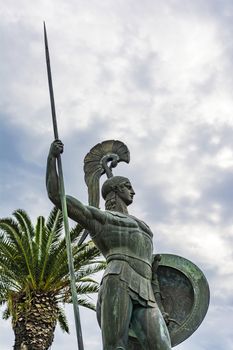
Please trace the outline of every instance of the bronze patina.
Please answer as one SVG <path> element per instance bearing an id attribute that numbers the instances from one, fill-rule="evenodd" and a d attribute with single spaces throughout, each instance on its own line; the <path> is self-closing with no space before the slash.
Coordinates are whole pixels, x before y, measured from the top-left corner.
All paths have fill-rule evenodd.
<path id="1" fill-rule="evenodd" d="M 132 203 L 135 192 L 128 178 L 121 176 L 113 176 L 112 170 L 120 161 L 129 162 L 129 152 L 127 146 L 119 141 L 110 140 L 97 144 L 85 157 L 84 164 L 85 180 L 88 187 L 89 205 L 85 205 L 75 198 L 70 196 L 66 196 L 69 217 L 77 222 L 86 229 L 83 240 L 89 231 L 94 242 L 106 259 L 107 265 L 101 284 L 97 306 L 97 317 L 102 330 L 103 350 L 170 350 L 172 346 L 177 344 L 186 338 L 197 328 L 204 316 L 208 303 L 207 296 L 203 304 L 203 310 L 199 312 L 200 304 L 196 301 L 200 299 L 200 295 L 196 298 L 196 291 L 191 282 L 196 279 L 198 270 L 193 268 L 193 275 L 184 272 L 185 268 L 176 269 L 182 264 L 178 258 L 174 260 L 173 264 L 166 266 L 167 255 L 153 255 L 153 234 L 147 224 L 128 213 L 128 206 Z M 61 141 L 57 140 L 52 143 L 48 157 L 47 168 L 47 188 L 49 197 L 55 205 L 61 208 L 58 178 L 56 167 L 56 160 L 63 151 L 63 145 Z M 174 290 L 178 289 L 182 299 L 182 286 L 185 286 L 184 295 L 189 301 L 188 305 L 180 303 L 180 310 L 175 309 L 171 302 L 165 302 Z M 105 210 L 99 209 L 100 193 L 99 182 L 101 177 L 105 172 L 108 178 L 102 186 L 102 195 L 105 201 Z M 187 332 L 186 325 L 191 329 Z"/>

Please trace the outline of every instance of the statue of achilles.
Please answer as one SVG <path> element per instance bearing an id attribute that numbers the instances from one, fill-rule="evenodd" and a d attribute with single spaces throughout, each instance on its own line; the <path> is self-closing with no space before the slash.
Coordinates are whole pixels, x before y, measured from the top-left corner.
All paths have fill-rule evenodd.
<path id="1" fill-rule="evenodd" d="M 107 265 L 101 284 L 97 306 L 97 316 L 102 330 L 103 350 L 119 350 L 134 349 L 129 339 L 129 329 L 133 330 L 141 347 L 135 345 L 135 349 L 153 350 L 171 350 L 171 344 L 169 334 L 165 320 L 168 322 L 168 316 L 163 311 L 156 275 L 156 271 L 158 264 L 158 255 L 154 260 L 153 251 L 152 232 L 144 222 L 130 215 L 127 207 L 132 203 L 135 193 L 130 181 L 126 178 L 121 176 L 113 176 L 112 169 L 121 161 L 129 162 L 129 152 L 125 144 L 119 141 L 104 141 L 92 148 L 85 158 L 84 163 L 85 180 L 88 186 L 89 200 L 89 205 L 85 205 L 75 198 L 67 196 L 68 216 L 88 230 L 94 242 L 106 259 Z M 61 141 L 57 140 L 52 143 L 48 156 L 46 184 L 49 197 L 56 206 L 61 208 L 56 167 L 56 159 L 63 150 L 63 145 Z M 99 210 L 99 182 L 100 176 L 105 173 L 109 176 L 102 186 L 102 195 L 105 200 L 105 211 Z"/>

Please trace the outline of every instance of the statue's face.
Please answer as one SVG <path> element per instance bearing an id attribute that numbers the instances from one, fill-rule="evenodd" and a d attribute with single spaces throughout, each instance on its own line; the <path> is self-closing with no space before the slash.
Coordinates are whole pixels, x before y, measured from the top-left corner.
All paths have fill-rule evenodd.
<path id="1" fill-rule="evenodd" d="M 133 198 L 135 194 L 135 193 L 131 184 L 130 181 L 120 183 L 117 187 L 117 191 L 116 192 L 117 194 L 123 201 L 127 206 L 133 202 Z"/>

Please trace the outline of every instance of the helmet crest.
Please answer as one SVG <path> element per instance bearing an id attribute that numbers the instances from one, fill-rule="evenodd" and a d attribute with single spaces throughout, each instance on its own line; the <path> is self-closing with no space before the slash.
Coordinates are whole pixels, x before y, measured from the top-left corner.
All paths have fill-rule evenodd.
<path id="1" fill-rule="evenodd" d="M 85 156 L 84 161 L 84 165 L 85 181 L 88 187 L 88 191 L 89 205 L 99 207 L 100 194 L 99 185 L 99 181 L 102 174 L 106 173 L 108 179 L 113 178 L 112 168 L 116 167 L 119 162 L 123 161 L 129 163 L 130 159 L 130 155 L 129 151 L 127 147 L 123 142 L 116 140 L 109 140 L 98 144 L 91 149 L 89 153 Z M 109 190 L 107 185 L 104 191 L 104 187 L 105 183 L 108 184 L 108 180 L 104 183 L 102 192 L 105 199 L 104 193 Z M 118 178 L 127 179 L 122 177 L 116 176 Z M 111 161 L 110 165 L 107 164 Z"/>

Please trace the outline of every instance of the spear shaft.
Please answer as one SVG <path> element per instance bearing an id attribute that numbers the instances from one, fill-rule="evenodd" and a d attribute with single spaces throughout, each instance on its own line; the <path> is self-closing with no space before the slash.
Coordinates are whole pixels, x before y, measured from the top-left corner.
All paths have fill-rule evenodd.
<path id="1" fill-rule="evenodd" d="M 61 156 L 59 155 L 57 159 L 57 164 L 59 179 L 59 186 L 61 203 L 63 216 L 66 244 L 67 253 L 69 270 L 70 276 L 70 283 L 72 298 L 73 308 L 75 321 L 77 341 L 79 350 L 84 350 L 80 318 L 78 303 L 77 293 L 75 279 L 74 265 L 71 245 L 71 241 L 69 228 L 67 206 L 65 192 L 63 173 L 62 167 Z M 50 98 L 52 118 L 53 123 L 54 137 L 55 139 L 59 139 L 55 106 L 53 89 L 52 78 L 49 53 L 47 36 L 46 27 L 44 21 L 44 36 L 45 50 L 47 70 Z"/>

